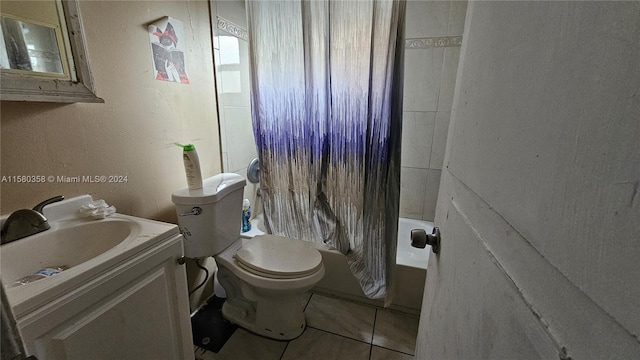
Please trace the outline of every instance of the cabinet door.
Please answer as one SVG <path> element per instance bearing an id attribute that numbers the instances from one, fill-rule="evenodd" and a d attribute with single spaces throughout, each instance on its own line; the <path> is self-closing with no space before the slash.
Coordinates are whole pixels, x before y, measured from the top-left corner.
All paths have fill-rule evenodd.
<path id="1" fill-rule="evenodd" d="M 159 359 L 193 359 L 193 351 L 186 283 L 186 274 L 183 266 L 177 265 L 176 260 L 182 253 L 181 237 L 177 237 L 150 251 L 140 255 L 99 279 L 81 294 L 69 294 L 69 301 L 60 301 L 50 309 L 45 309 L 48 313 L 37 320 L 20 326 L 29 352 L 41 359 L 116 359 L 120 360 Z"/>

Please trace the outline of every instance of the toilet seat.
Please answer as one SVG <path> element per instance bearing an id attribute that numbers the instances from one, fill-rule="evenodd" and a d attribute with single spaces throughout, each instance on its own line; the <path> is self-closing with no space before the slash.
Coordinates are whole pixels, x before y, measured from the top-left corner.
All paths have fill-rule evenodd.
<path id="1" fill-rule="evenodd" d="M 267 234 L 267 235 L 256 236 L 253 240 L 245 244 L 233 256 L 239 266 L 245 270 L 254 274 L 268 278 L 279 279 L 293 279 L 307 276 L 320 270 L 323 266 L 321 253 L 305 241 Z"/>

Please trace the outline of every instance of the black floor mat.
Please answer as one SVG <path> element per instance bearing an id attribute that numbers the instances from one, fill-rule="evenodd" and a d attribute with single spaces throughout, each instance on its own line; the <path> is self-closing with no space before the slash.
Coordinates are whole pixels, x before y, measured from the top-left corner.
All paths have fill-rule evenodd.
<path id="1" fill-rule="evenodd" d="M 208 301 L 191 319 L 193 338 L 194 345 L 217 353 L 236 330 L 237 326 L 224 319 L 222 315 L 222 309 L 225 299 L 219 298 L 212 296 Z"/>

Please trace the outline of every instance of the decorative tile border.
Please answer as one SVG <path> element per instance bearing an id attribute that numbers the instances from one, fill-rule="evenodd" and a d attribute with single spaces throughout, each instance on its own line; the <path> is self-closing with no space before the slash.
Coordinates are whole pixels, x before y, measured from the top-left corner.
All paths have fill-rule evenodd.
<path id="1" fill-rule="evenodd" d="M 444 37 L 435 37 L 421 38 L 405 39 L 405 49 L 423 49 L 435 47 L 456 47 L 461 46 L 462 40 L 462 36 L 448 36 Z"/>
<path id="2" fill-rule="evenodd" d="M 224 18 L 217 16 L 217 28 L 246 41 L 248 41 L 248 34 L 247 30 L 236 24 Z"/>

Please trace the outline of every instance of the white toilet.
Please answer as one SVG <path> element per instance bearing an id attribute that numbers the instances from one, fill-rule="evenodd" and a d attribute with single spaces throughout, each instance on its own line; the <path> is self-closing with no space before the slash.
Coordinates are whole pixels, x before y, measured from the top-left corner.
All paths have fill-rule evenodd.
<path id="1" fill-rule="evenodd" d="M 240 237 L 243 191 L 246 181 L 240 175 L 223 173 L 204 180 L 202 189 L 195 190 L 183 189 L 172 193 L 172 200 L 176 207 L 180 229 L 185 239 L 185 256 L 191 258 L 215 257 L 218 267 L 218 278 L 228 296 L 221 311 L 227 320 L 260 335 L 279 340 L 288 340 L 298 337 L 304 330 L 306 323 L 303 313 L 302 295 L 322 279 L 325 271 L 319 251 L 309 242 L 271 235 L 258 236 L 252 239 L 244 239 Z"/>

